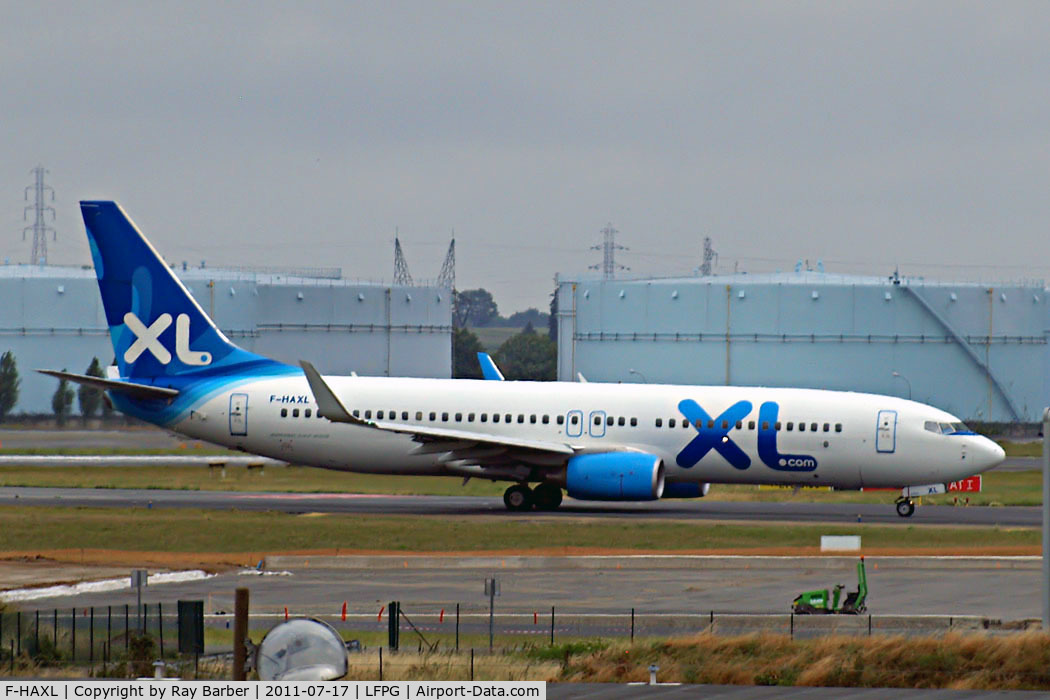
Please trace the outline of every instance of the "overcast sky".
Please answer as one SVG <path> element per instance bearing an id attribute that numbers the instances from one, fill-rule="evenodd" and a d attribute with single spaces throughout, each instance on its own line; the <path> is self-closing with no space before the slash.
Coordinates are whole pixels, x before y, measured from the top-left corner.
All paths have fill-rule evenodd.
<path id="1" fill-rule="evenodd" d="M 611 221 L 630 250 L 618 258 L 636 274 L 688 274 L 699 265 L 702 236 L 712 236 L 722 271 L 790 269 L 798 259 L 823 260 L 828 270 L 885 274 L 899 263 L 902 272 L 954 279 L 1050 278 L 1047 232 L 1050 206 L 1050 2 L 518 2 L 221 2 L 0 2 L 0 256 L 28 262 L 32 240 L 22 241 L 22 192 L 38 162 L 48 167 L 56 195 L 58 242 L 49 242 L 52 263 L 89 263 L 78 199 L 117 199 L 170 262 L 261 265 L 342 266 L 346 278 L 391 279 L 393 233 L 398 227 L 413 277 L 436 277 L 452 230 L 456 229 L 458 288 L 487 287 L 505 312 L 547 304 L 554 273 L 574 274 L 599 261 L 600 228 Z"/>

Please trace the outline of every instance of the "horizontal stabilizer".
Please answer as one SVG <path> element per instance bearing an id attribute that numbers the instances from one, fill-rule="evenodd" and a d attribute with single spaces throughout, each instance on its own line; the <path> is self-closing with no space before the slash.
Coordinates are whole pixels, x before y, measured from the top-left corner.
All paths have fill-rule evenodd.
<path id="1" fill-rule="evenodd" d="M 137 399 L 154 399 L 171 400 L 178 396 L 179 391 L 175 389 L 140 384 L 124 381 L 52 370 L 41 370 L 35 371 L 60 379 L 65 379 L 72 382 L 93 387 L 101 390 L 118 392 Z"/>

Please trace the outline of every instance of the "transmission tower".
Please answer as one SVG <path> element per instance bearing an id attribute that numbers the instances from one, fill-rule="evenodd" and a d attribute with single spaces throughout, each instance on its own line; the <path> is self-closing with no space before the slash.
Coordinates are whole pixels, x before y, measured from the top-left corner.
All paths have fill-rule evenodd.
<path id="1" fill-rule="evenodd" d="M 454 230 L 448 250 L 437 281 L 438 285 L 444 287 L 455 290 L 455 241 Z"/>
<path id="2" fill-rule="evenodd" d="M 718 254 L 714 250 L 712 246 L 712 239 L 706 236 L 703 240 L 703 252 L 702 263 L 700 269 L 700 275 L 705 277 L 713 275 L 712 263 L 718 258 Z"/>
<path id="3" fill-rule="evenodd" d="M 412 280 L 405 257 L 402 250 L 397 233 L 395 233 L 394 256 L 394 277 L 393 282 L 395 285 L 412 286 Z"/>
<path id="4" fill-rule="evenodd" d="M 52 203 L 54 199 L 54 191 L 52 187 L 45 185 L 44 178 L 48 171 L 42 166 L 38 166 L 29 172 L 35 176 L 35 183 L 25 188 L 24 198 L 27 202 L 30 190 L 34 190 L 34 204 L 24 208 L 24 220 L 31 209 L 34 213 L 34 225 L 23 228 L 23 240 L 26 240 L 26 233 L 33 231 L 33 242 L 31 264 L 37 264 L 46 265 L 48 256 L 46 235 L 50 231 L 57 241 L 57 230 L 45 224 L 45 215 L 49 212 L 54 222 L 55 216 L 55 208 L 45 204 L 46 193 L 50 192 Z"/>
<path id="5" fill-rule="evenodd" d="M 589 269 L 601 270 L 604 279 L 610 279 L 614 278 L 617 271 L 627 271 L 631 268 L 615 263 L 615 254 L 616 250 L 625 251 L 629 249 L 615 243 L 615 237 L 618 232 L 610 223 L 600 231 L 603 235 L 603 244 L 592 246 L 590 250 L 602 250 L 603 254 L 603 260 L 601 265 L 591 265 Z"/>

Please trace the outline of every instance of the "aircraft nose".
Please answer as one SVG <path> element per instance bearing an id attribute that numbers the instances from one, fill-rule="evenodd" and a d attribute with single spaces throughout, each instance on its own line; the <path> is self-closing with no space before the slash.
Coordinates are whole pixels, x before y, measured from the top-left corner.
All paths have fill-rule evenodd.
<path id="1" fill-rule="evenodd" d="M 974 465 L 978 467 L 979 471 L 983 471 L 991 468 L 1003 462 L 1005 458 L 1005 452 L 1003 448 L 992 440 L 985 438 L 981 438 L 974 447 Z"/>

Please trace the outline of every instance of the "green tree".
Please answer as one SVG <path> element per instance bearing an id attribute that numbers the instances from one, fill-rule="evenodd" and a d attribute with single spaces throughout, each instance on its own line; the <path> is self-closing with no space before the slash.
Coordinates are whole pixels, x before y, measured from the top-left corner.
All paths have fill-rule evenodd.
<path id="1" fill-rule="evenodd" d="M 0 420 L 6 419 L 17 403 L 19 396 L 20 381 L 14 354 L 10 351 L 6 351 L 0 358 Z"/>
<path id="2" fill-rule="evenodd" d="M 101 406 L 102 418 L 108 418 L 113 413 L 114 409 L 113 405 L 109 397 L 103 392 Z M 114 366 L 117 365 L 115 356 L 109 366 Z"/>
<path id="3" fill-rule="evenodd" d="M 513 336 L 503 343 L 497 351 L 494 358 L 506 378 L 512 380 L 552 381 L 556 379 L 556 366 L 557 354 L 556 345 L 545 335 L 539 335 L 529 323 L 522 332 Z"/>
<path id="4" fill-rule="evenodd" d="M 523 311 L 516 312 L 502 321 L 499 325 L 512 327 L 523 328 L 530 323 L 534 327 L 540 327 L 547 326 L 549 322 L 547 313 L 540 311 L 533 307 Z"/>
<path id="5" fill-rule="evenodd" d="M 53 412 L 56 417 L 58 425 L 64 425 L 71 408 L 74 397 L 74 392 L 69 386 L 68 380 L 61 378 L 58 387 L 53 395 L 51 403 Z M 64 367 L 63 372 L 67 371 Z"/>
<path id="6" fill-rule="evenodd" d="M 550 311 L 548 318 L 548 336 L 556 345 L 558 341 L 558 325 L 557 321 L 558 307 L 558 291 L 556 288 L 551 296 Z"/>
<path id="7" fill-rule="evenodd" d="M 470 326 L 475 327 L 484 327 L 499 318 L 498 308 L 491 294 L 486 290 L 480 289 L 468 290 L 454 293 L 453 304 L 453 322 L 456 327 Z"/>
<path id="8" fill-rule="evenodd" d="M 452 341 L 452 357 L 453 361 L 452 372 L 453 378 L 466 379 L 481 379 L 482 375 L 477 357 L 477 353 L 484 350 L 477 336 L 467 328 L 458 327 L 453 330 Z"/>
<path id="9" fill-rule="evenodd" d="M 97 413 L 103 401 L 103 390 L 82 383 L 77 390 L 77 398 L 80 412 L 85 421 Z M 98 357 L 94 357 L 86 371 L 86 375 L 100 378 L 104 376 Z"/>

